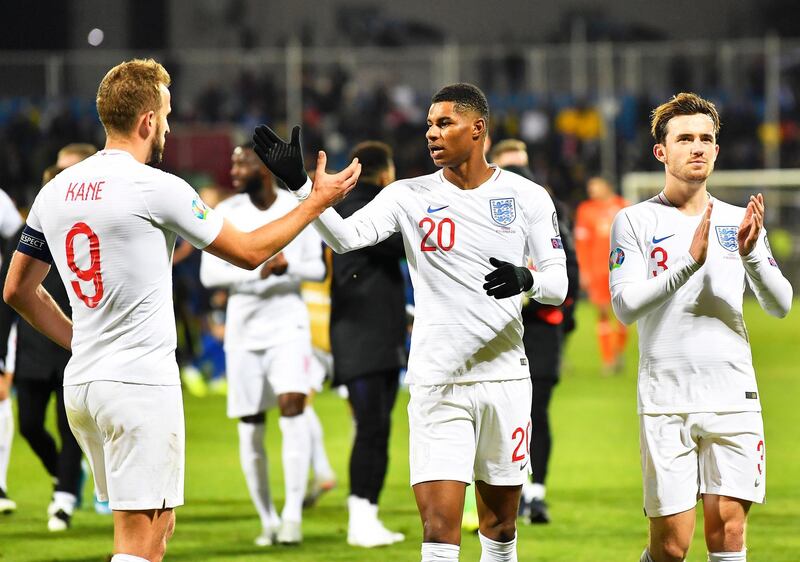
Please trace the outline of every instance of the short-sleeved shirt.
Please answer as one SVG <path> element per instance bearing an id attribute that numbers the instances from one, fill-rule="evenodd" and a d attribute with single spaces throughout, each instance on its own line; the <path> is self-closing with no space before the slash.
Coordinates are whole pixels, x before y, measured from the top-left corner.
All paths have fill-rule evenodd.
<path id="1" fill-rule="evenodd" d="M 497 168 L 488 180 L 474 189 L 461 189 L 447 180 L 442 172 L 396 182 L 386 187 L 369 203 L 345 220 L 355 226 L 359 237 L 359 247 L 377 243 L 398 231 L 402 233 L 415 299 L 415 315 L 406 381 L 415 384 L 431 385 L 482 381 L 523 379 L 530 376 L 522 340 L 521 295 L 499 300 L 487 295 L 483 287 L 485 275 L 494 269 L 488 260 L 493 257 L 522 267 L 529 255 L 538 269 L 556 261 L 564 264 L 566 260 L 558 229 L 556 212 L 551 198 L 544 188 L 514 173 Z"/>
<path id="2" fill-rule="evenodd" d="M 638 377 L 639 414 L 754 411 L 761 410 L 748 335 L 742 312 L 746 273 L 738 251 L 737 232 L 746 210 L 714 199 L 706 263 L 662 305 L 638 320 L 640 359 Z M 651 279 L 690 260 L 689 251 L 694 233 L 702 217 L 684 215 L 661 195 L 619 211 L 612 229 L 609 266 L 611 294 L 622 289 L 625 283 Z M 766 232 L 763 228 L 753 255 L 773 267 L 777 267 L 766 240 Z"/>
<path id="3" fill-rule="evenodd" d="M 178 369 L 175 358 L 176 334 L 172 298 L 171 262 L 176 236 L 180 236 L 199 248 L 205 247 L 216 238 L 222 228 L 223 218 L 204 204 L 194 190 L 180 178 L 138 162 L 125 150 L 104 150 L 65 170 L 43 187 L 37 196 L 27 220 L 28 227 L 42 236 L 69 294 L 73 324 L 72 357 L 65 371 L 64 384 L 71 385 L 100 380 L 159 385 L 179 384 Z M 24 237 L 19 249 L 28 254 L 26 247 L 40 246 L 43 241 Z"/>

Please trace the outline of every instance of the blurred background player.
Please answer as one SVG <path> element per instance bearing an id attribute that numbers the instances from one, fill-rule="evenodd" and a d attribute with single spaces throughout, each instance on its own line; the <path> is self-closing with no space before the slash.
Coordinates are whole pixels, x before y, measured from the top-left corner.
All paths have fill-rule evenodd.
<path id="1" fill-rule="evenodd" d="M 69 426 L 64 404 L 63 385 L 64 372 L 71 354 L 37 331 L 24 320 L 17 322 L 14 370 L 20 432 L 51 477 L 54 487 L 52 500 L 47 509 L 49 530 L 54 532 L 68 529 L 81 492 L 82 469 L 81 464 L 82 452 Z M 51 269 L 42 284 L 66 316 L 71 316 L 69 297 L 57 271 Z M 97 151 L 92 145 L 68 145 L 59 151 L 59 160 L 71 166 Z M 10 306 L 0 302 L 0 356 L 5 356 L 7 337 L 16 318 Z M 55 398 L 56 423 L 60 439 L 60 447 L 46 428 L 46 415 L 51 396 Z M 57 163 L 43 173 L 42 185 L 46 184 L 63 170 Z M 7 255 L 12 255 L 22 233 L 21 227 L 8 244 Z M 5 281 L 9 262 L 4 261 L 0 276 Z"/>
<path id="2" fill-rule="evenodd" d="M 694 533 L 698 498 L 702 500 L 705 539 L 709 562 L 745 562 L 747 553 L 745 537 L 747 515 L 752 504 L 765 502 L 766 475 L 764 426 L 749 339 L 742 312 L 744 288 L 749 284 L 763 310 L 780 319 L 787 315 L 792 305 L 792 287 L 774 261 L 763 224 L 764 206 L 762 194 L 751 196 L 746 209 L 725 203 L 709 194 L 706 185 L 717 161 L 720 120 L 714 104 L 692 93 L 680 93 L 652 111 L 653 155 L 664 165 L 665 187 L 658 195 L 621 211 L 614 222 L 611 236 L 610 277 L 615 313 L 627 324 L 637 322 L 639 342 L 638 406 L 645 514 L 649 518 L 650 540 L 640 562 L 680 562 L 686 558 Z"/>
<path id="3" fill-rule="evenodd" d="M 93 144 L 87 143 L 70 143 L 59 150 L 57 156 L 55 167 L 60 170 L 65 169 L 77 163 L 82 161 L 96 153 L 97 149 Z"/>
<path id="4" fill-rule="evenodd" d="M 325 263 L 326 276 L 322 281 L 305 281 L 301 283 L 301 293 L 308 309 L 311 338 L 312 352 L 310 392 L 306 400 L 305 415 L 308 420 L 311 433 L 311 466 L 312 478 L 303 503 L 304 508 L 314 507 L 323 494 L 334 489 L 337 485 L 336 476 L 331 465 L 325 446 L 323 426 L 313 406 L 315 395 L 323 390 L 325 381 L 332 379 L 333 365 L 330 342 L 330 290 L 332 274 L 332 252 L 323 243 L 323 259 Z"/>
<path id="5" fill-rule="evenodd" d="M 604 178 L 596 176 L 589 179 L 587 183 L 587 200 L 580 203 L 577 208 L 575 223 L 575 248 L 578 260 L 581 287 L 587 294 L 598 313 L 597 335 L 604 374 L 620 373 L 623 365 L 627 331 L 625 325 L 614 317 L 611 305 L 611 298 L 608 282 L 609 275 L 608 260 L 610 249 L 609 240 L 612 223 L 618 211 L 627 205 L 626 201 L 616 194 L 610 183 Z"/>
<path id="6" fill-rule="evenodd" d="M 350 492 L 348 499 L 348 544 L 371 548 L 404 540 L 404 535 L 387 530 L 378 517 L 378 502 L 388 468 L 391 418 L 399 383 L 400 369 L 405 366 L 406 320 L 404 282 L 399 263 L 405 254 L 401 234 L 395 233 L 378 244 L 348 253 L 333 255 L 333 275 L 331 289 L 331 345 L 334 361 L 334 384 L 346 384 L 355 422 L 355 436 L 349 464 Z M 359 184 L 349 197 L 335 207 L 342 217 L 349 217 L 376 197 L 384 187 L 396 180 L 391 148 L 382 142 L 367 141 L 354 146 L 350 157 L 359 159 L 362 165 L 362 173 Z"/>
<path id="7" fill-rule="evenodd" d="M 524 329 L 523 340 L 533 388 L 533 395 L 531 407 L 531 436 L 530 451 L 532 474 L 529 482 L 524 483 L 519 513 L 532 523 L 550 523 L 550 517 L 545 499 L 546 491 L 545 484 L 552 447 L 549 408 L 553 390 L 560 378 L 561 362 L 566 334 L 575 328 L 574 311 L 579 289 L 578 266 L 571 234 L 572 230 L 569 209 L 548 189 L 556 209 L 557 217 L 553 217 L 557 224 L 566 258 L 567 277 L 569 285 L 564 303 L 560 306 L 544 305 L 533 299 L 523 298 L 522 314 Z M 523 140 L 507 139 L 497 143 L 490 152 L 491 161 L 502 168 L 534 181 L 528 162 L 527 148 Z"/>
<path id="8" fill-rule="evenodd" d="M 262 532 L 256 539 L 258 546 L 269 546 L 276 540 L 281 543 L 301 543 L 302 504 L 306 490 L 311 451 L 311 430 L 303 408 L 310 388 L 311 348 L 308 311 L 300 295 L 300 281 L 305 280 L 321 280 L 325 274 L 321 241 L 313 229 L 306 229 L 280 252 L 256 270 L 251 271 L 239 268 L 209 254 L 202 255 L 200 274 L 202 283 L 209 288 L 226 287 L 229 291 L 226 313 L 225 344 L 228 385 L 228 417 L 239 418 L 238 428 L 241 464 L 251 497 L 261 520 Z M 216 210 L 240 229 L 248 231 L 268 223 L 292 210 L 298 202 L 284 190 L 276 189 L 271 172 L 263 166 L 250 145 L 235 147 L 231 159 L 231 180 L 238 193 L 219 204 Z M 285 489 L 285 502 L 281 517 L 277 516 L 270 491 L 265 443 L 265 411 L 276 406 L 279 410 Z"/>
<path id="9" fill-rule="evenodd" d="M 16 503 L 6 495 L 8 488 L 7 476 L 14 433 L 13 415 L 10 394 L 13 381 L 13 369 L 7 372 L 6 363 L 6 349 L 9 335 L 7 331 L 4 336 L 0 334 L 4 339 L 0 344 L 0 513 L 10 513 L 16 510 Z M 4 190 L 0 190 L 0 246 L 5 251 L 5 241 L 13 239 L 23 224 L 23 220 L 14 203 Z M 0 254 L 4 269 L 13 250 Z M 0 303 L 0 317 L 10 314 L 11 310 L 1 311 L 6 307 L 5 303 Z"/>

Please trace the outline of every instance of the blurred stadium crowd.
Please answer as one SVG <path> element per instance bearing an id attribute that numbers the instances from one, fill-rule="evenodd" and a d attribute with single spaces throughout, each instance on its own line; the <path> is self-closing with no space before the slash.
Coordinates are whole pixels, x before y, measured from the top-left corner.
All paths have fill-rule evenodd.
<path id="1" fill-rule="evenodd" d="M 559 198 L 573 205 L 585 197 L 584 188 L 588 178 L 601 172 L 601 143 L 606 139 L 608 118 L 603 112 L 612 113 L 617 174 L 656 169 L 657 163 L 651 156 L 648 111 L 663 95 L 620 95 L 609 101 L 592 95 L 579 99 L 571 95 L 538 96 L 525 89 L 525 61 L 509 54 L 501 64 L 487 64 L 480 71 L 480 86 L 486 90 L 492 110 L 491 137 L 494 142 L 507 138 L 520 138 L 528 144 L 532 170 L 538 182 L 550 186 Z M 342 164 L 350 147 L 365 139 L 380 139 L 393 146 L 399 178 L 433 171 L 424 143 L 425 120 L 430 93 L 398 81 L 364 88 L 340 65 L 323 70 L 307 68 L 302 75 L 302 122 L 306 155 L 325 148 L 334 167 Z M 0 185 L 24 208 L 38 190 L 42 170 L 54 160 L 57 150 L 70 142 L 101 143 L 102 133 L 92 98 L 44 99 L 12 97 L 0 99 Z M 269 123 L 281 127 L 286 121 L 286 93 L 270 71 L 255 72 L 243 68 L 235 81 L 210 80 L 190 96 L 176 94 L 176 99 L 193 101 L 173 104 L 171 145 L 166 156 L 165 169 L 186 177 L 203 171 L 227 189 L 226 157 L 216 170 L 188 169 L 169 158 L 183 149 L 176 145 L 177 132 L 213 126 L 226 131 L 215 145 L 227 151 L 235 140 L 226 141 L 224 137 L 246 137 L 257 123 Z M 700 92 L 716 102 L 724 123 L 718 169 L 756 169 L 764 167 L 765 144 L 779 147 L 781 168 L 800 168 L 800 107 L 788 80 L 780 96 L 780 123 L 768 124 L 765 117 L 764 66 L 754 64 L 742 70 L 741 94 L 732 95 L 712 80 Z M 677 56 L 672 65 L 671 92 L 693 89 L 694 83 L 687 73 L 691 62 Z M 182 92 L 181 67 L 173 63 L 174 92 Z M 196 149 L 192 133 L 185 135 L 190 152 Z"/>

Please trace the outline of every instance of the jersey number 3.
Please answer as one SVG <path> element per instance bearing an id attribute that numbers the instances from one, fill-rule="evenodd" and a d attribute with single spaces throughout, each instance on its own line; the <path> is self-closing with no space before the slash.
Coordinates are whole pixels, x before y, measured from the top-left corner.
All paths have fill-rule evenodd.
<path id="1" fill-rule="evenodd" d="M 659 246 L 653 249 L 650 256 L 656 262 L 655 267 L 660 269 L 652 269 L 653 277 L 655 277 L 662 271 L 666 271 L 668 268 L 666 262 L 668 258 L 668 255 L 665 249 Z"/>
<path id="2" fill-rule="evenodd" d="M 66 237 L 66 251 L 67 263 L 72 272 L 82 281 L 91 281 L 94 286 L 94 295 L 88 296 L 83 293 L 79 281 L 71 280 L 71 285 L 74 291 L 87 307 L 94 308 L 98 305 L 103 296 L 104 290 L 101 269 L 99 239 L 97 235 L 86 223 L 78 222 L 72 226 Z M 79 234 L 88 237 L 90 262 L 88 269 L 82 269 L 75 263 L 75 239 Z"/>
<path id="3" fill-rule="evenodd" d="M 429 217 L 423 217 L 419 223 L 419 227 L 427 230 L 422 238 L 420 247 L 423 252 L 435 251 L 439 249 L 445 251 L 449 251 L 453 248 L 455 241 L 455 223 L 449 218 L 444 218 L 437 224 L 434 220 Z M 437 245 L 432 244 L 429 239 L 436 230 L 436 239 Z"/>

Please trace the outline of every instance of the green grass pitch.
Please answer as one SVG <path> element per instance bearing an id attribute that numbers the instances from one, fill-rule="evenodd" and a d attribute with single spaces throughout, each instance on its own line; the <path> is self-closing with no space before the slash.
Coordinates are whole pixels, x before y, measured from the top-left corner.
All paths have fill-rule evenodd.
<path id="1" fill-rule="evenodd" d="M 249 499 L 239 465 L 235 422 L 225 419 L 223 397 L 186 398 L 187 450 L 186 505 L 177 510 L 177 529 L 165 559 L 173 561 L 418 561 L 421 528 L 408 479 L 406 413 L 407 393 L 401 392 L 396 406 L 391 445 L 391 465 L 381 502 L 381 514 L 388 527 L 407 533 L 406 542 L 383 549 L 355 549 L 346 545 L 347 464 L 353 430 L 346 403 L 330 391 L 318 396 L 314 405 L 325 427 L 327 448 L 341 485 L 305 514 L 303 546 L 259 549 L 251 542 L 261 529 Z M 569 341 L 561 383 L 555 391 L 552 407 L 554 446 L 547 492 L 553 523 L 546 526 L 519 525 L 519 552 L 520 561 L 637 561 L 647 539 L 647 521 L 642 514 L 635 390 L 636 340 L 632 334 L 624 375 L 602 378 L 598 366 L 592 311 L 584 305 L 579 311 L 579 327 Z M 800 559 L 800 450 L 796 444 L 800 435 L 800 377 L 798 373 L 800 318 L 796 310 L 783 322 L 765 315 L 753 301 L 747 301 L 745 315 L 749 327 L 764 410 L 768 450 L 768 504 L 752 508 L 748 530 L 749 561 L 795 561 Z M 72 530 L 62 534 L 47 533 L 45 513 L 51 490 L 47 475 L 22 438 L 15 436 L 9 478 L 9 494 L 19 503 L 17 513 L 0 518 L 0 561 L 27 562 L 63 561 L 78 562 L 104 560 L 112 548 L 112 520 L 84 507 L 75 514 Z M 283 499 L 279 432 L 274 412 L 268 419 L 267 435 L 273 488 L 279 509 Z M 462 561 L 479 559 L 478 537 L 468 535 L 462 539 Z M 688 561 L 706 561 L 700 519 Z M 91 485 L 86 487 L 84 505 L 91 505 Z"/>

